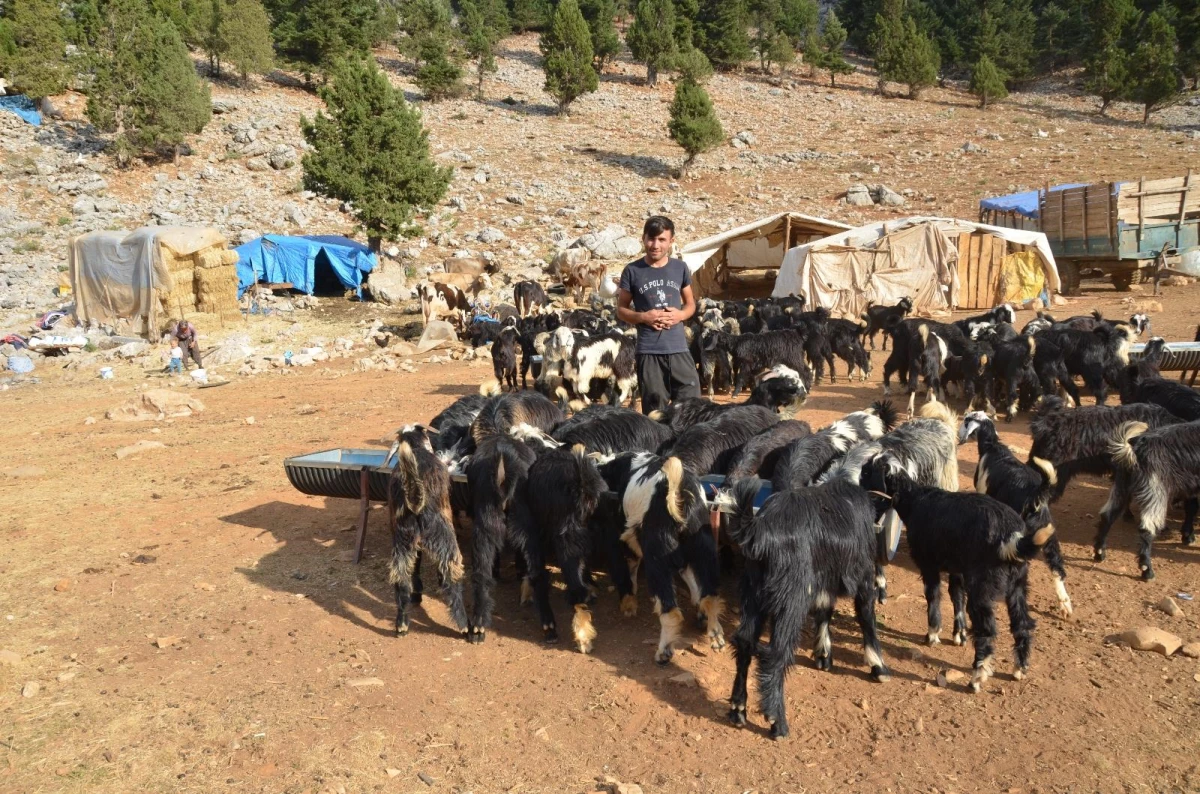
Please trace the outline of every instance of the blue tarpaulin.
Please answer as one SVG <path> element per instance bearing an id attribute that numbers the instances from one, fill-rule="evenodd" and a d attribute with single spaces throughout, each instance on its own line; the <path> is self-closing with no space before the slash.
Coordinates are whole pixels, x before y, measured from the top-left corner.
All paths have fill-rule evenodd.
<path id="1" fill-rule="evenodd" d="M 29 97 L 22 95 L 12 95 L 10 96 L 0 96 L 0 111 L 6 111 L 14 113 L 31 125 L 41 126 L 41 115 L 33 101 Z"/>
<path id="2" fill-rule="evenodd" d="M 236 248 L 239 258 L 238 266 L 239 297 L 252 285 L 261 281 L 271 283 L 290 283 L 299 290 L 312 295 L 315 287 L 318 267 L 329 267 L 346 289 L 354 289 L 360 298 L 363 274 L 373 271 L 377 259 L 367 246 L 344 237 L 331 235 L 299 236 L 266 235 Z"/>
<path id="3" fill-rule="evenodd" d="M 979 202 L 982 210 L 1008 211 L 1014 211 L 1027 218 L 1036 219 L 1039 214 L 1039 191 L 1036 190 L 983 199 Z M 1083 187 L 1085 183 L 1072 183 L 1053 186 L 1048 189 L 1052 193 L 1072 188 Z M 1122 183 L 1113 183 L 1113 192 L 1116 193 Z"/>

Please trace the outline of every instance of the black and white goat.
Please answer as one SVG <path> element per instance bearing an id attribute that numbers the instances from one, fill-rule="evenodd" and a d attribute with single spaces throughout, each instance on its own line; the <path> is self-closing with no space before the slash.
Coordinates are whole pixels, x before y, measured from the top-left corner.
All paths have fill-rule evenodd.
<path id="1" fill-rule="evenodd" d="M 982 314 L 954 321 L 954 325 L 969 339 L 976 339 L 984 329 L 1003 324 L 1016 324 L 1016 310 L 1011 304 L 1003 303 L 994 307 L 987 312 Z"/>
<path id="2" fill-rule="evenodd" d="M 876 403 L 866 410 L 852 413 L 812 434 L 793 441 L 780 452 L 771 480 L 774 491 L 790 490 L 809 486 L 816 482 L 820 475 L 852 447 L 864 441 L 875 440 L 896 426 L 897 416 L 891 404 L 885 401 Z"/>
<path id="3" fill-rule="evenodd" d="M 1128 365 L 1128 350 L 1135 336 L 1132 326 L 1122 323 L 1116 323 L 1109 325 L 1100 325 L 1090 332 L 1071 329 L 1049 329 L 1038 334 L 1038 343 L 1049 342 L 1061 349 L 1063 361 L 1071 376 L 1080 376 L 1096 400 L 1096 404 L 1103 405 L 1106 399 L 1109 384 L 1119 385 L 1122 368 Z"/>
<path id="4" fill-rule="evenodd" d="M 1108 500 L 1102 509 L 1094 547 L 1094 560 L 1105 560 L 1107 536 L 1115 520 L 1129 508 L 1131 501 L 1136 502 L 1140 514 L 1138 564 L 1144 581 L 1155 577 L 1150 556 L 1153 542 L 1166 525 L 1168 508 L 1175 499 L 1185 500 L 1185 516 L 1181 534 L 1183 546 L 1194 544 L 1194 526 L 1200 494 L 1200 422 L 1190 422 L 1151 430 L 1142 422 L 1129 422 L 1119 428 L 1111 444 L 1114 472 L 1114 481 Z"/>
<path id="5" fill-rule="evenodd" d="M 607 382 L 607 394 L 610 404 L 623 405 L 632 396 L 637 385 L 635 339 L 627 334 L 613 332 L 600 336 L 577 341 L 563 369 L 564 380 L 584 406 L 589 405 L 592 383 L 596 380 Z"/>
<path id="6" fill-rule="evenodd" d="M 748 383 L 760 373 L 777 365 L 783 365 L 800 374 L 805 383 L 811 385 L 812 375 L 805 360 L 804 337 L 799 331 L 790 330 L 766 331 L 756 334 L 743 334 L 733 339 L 732 346 L 734 383 L 731 396 L 736 397 Z"/>
<path id="7" fill-rule="evenodd" d="M 1035 457 L 1048 461 L 1055 467 L 1058 476 L 1053 499 L 1059 498 L 1071 480 L 1079 473 L 1105 477 L 1113 472 L 1110 445 L 1119 428 L 1128 422 L 1141 422 L 1152 428 L 1181 424 L 1182 420 L 1157 405 L 1139 404 L 1112 406 L 1081 406 L 1071 410 L 1060 397 L 1043 397 L 1030 426 L 1032 441 L 1030 461 Z"/>
<path id="8" fill-rule="evenodd" d="M 908 416 L 913 417 L 918 377 L 923 381 L 926 388 L 928 401 L 937 401 L 945 399 L 941 381 L 950 354 L 950 350 L 946 340 L 925 323 L 917 325 L 916 333 L 919 344 L 910 341 L 910 356 L 906 390 L 908 394 Z"/>
<path id="9" fill-rule="evenodd" d="M 716 540 L 709 527 L 709 513 L 698 478 L 686 470 L 679 458 L 665 458 L 644 453 L 625 453 L 602 461 L 598 467 L 612 491 L 620 495 L 624 524 L 621 538 L 636 558 L 632 578 L 636 581 L 636 561 L 644 562 L 648 584 L 660 622 L 660 637 L 654 657 L 659 664 L 666 664 L 674 654 L 673 645 L 679 640 L 684 622 L 683 614 L 677 604 L 673 579 L 677 573 L 685 583 L 704 623 L 712 648 L 719 649 L 725 645 L 720 620 L 723 610 L 723 601 L 719 594 L 719 571 Z M 629 616 L 636 611 L 636 602 L 622 604 L 622 611 Z"/>
<path id="10" fill-rule="evenodd" d="M 1021 462 L 999 438 L 994 423 L 984 412 L 975 412 L 965 415 L 959 435 L 960 444 L 974 437 L 977 443 L 978 461 L 974 478 L 975 490 L 997 499 L 1017 511 L 1035 531 L 1052 523 L 1050 504 L 1057 483 L 1057 474 L 1052 462 L 1033 456 L 1028 463 Z M 1060 609 L 1066 617 L 1073 613 L 1072 602 L 1065 586 L 1066 572 L 1058 537 L 1054 534 L 1042 548 L 1051 573 Z"/>
<path id="11" fill-rule="evenodd" d="M 875 336 L 877 332 L 883 331 L 883 350 L 887 351 L 887 343 L 890 335 L 890 331 L 906 318 L 913 308 L 912 300 L 906 296 L 892 306 L 868 304 L 861 316 L 867 326 L 862 332 L 862 340 L 870 339 L 870 349 L 875 350 Z"/>
<path id="12" fill-rule="evenodd" d="M 535 389 L 548 398 L 565 403 L 566 392 L 564 378 L 564 373 L 567 363 L 573 352 L 576 343 L 587 338 L 587 332 L 574 330 L 566 325 L 560 325 L 549 334 L 540 353 L 543 358 L 541 370 L 535 381 Z"/>
<path id="13" fill-rule="evenodd" d="M 941 624 L 941 571 L 949 574 L 951 597 L 955 611 L 953 639 L 957 645 L 965 642 L 969 614 L 975 651 L 971 687 L 977 693 L 992 674 L 996 625 L 993 602 L 1005 600 L 1015 647 L 1015 678 L 1022 679 L 1027 672 L 1036 622 L 1029 614 L 1027 599 L 1028 562 L 1055 532 L 1052 524 L 1028 534 L 1023 518 L 1004 503 L 980 493 L 952 492 L 915 483 L 896 456 L 886 453 L 873 460 L 863 471 L 863 488 L 885 494 L 890 498 L 875 505 L 879 516 L 890 506 L 895 510 L 906 527 L 908 547 L 923 580 L 928 609 L 928 644 L 938 644 Z"/>
<path id="14" fill-rule="evenodd" d="M 772 738 L 781 739 L 789 735 L 783 685 L 810 615 L 816 621 L 814 659 L 818 670 L 832 670 L 832 645 L 829 626 L 838 597 L 852 597 L 856 618 L 862 632 L 865 661 L 873 679 L 885 682 L 890 676 L 882 657 L 875 624 L 875 510 L 870 496 L 847 477 L 836 478 L 822 485 L 772 494 L 755 516 L 752 508 L 762 482 L 756 477 L 747 477 L 734 486 L 732 496 L 737 506 L 728 531 L 740 546 L 746 562 L 740 588 L 741 620 L 733 638 L 737 663 L 729 716 L 737 726 L 747 723 L 747 679 L 752 657 L 759 656 L 758 677 L 762 711 L 770 724 Z M 759 640 L 768 623 L 772 626 L 769 643 L 760 647 Z"/>
<path id="15" fill-rule="evenodd" d="M 543 288 L 536 282 L 527 280 L 518 282 L 514 287 L 513 293 L 518 315 L 523 318 L 536 313 L 540 313 L 543 307 L 548 304 L 547 296 Z"/>
<path id="16" fill-rule="evenodd" d="M 777 365 L 762 373 L 751 393 L 744 402 L 719 404 L 705 398 L 692 398 L 674 403 L 659 411 L 652 411 L 649 416 L 669 426 L 674 434 L 678 435 L 698 423 L 708 421 L 722 413 L 740 405 L 756 405 L 765 407 L 784 415 L 792 415 L 807 399 L 809 382 L 799 373 L 784 365 Z"/>
<path id="17" fill-rule="evenodd" d="M 420 569 L 423 555 L 427 553 L 435 560 L 451 617 L 459 631 L 467 633 L 468 623 L 463 594 L 464 564 L 455 533 L 450 502 L 450 477 L 446 466 L 434 452 L 427 430 L 419 425 L 410 425 L 398 432 L 396 453 L 397 463 L 389 481 L 390 501 L 393 508 L 392 533 L 392 553 L 389 566 L 389 580 L 394 587 L 397 610 L 395 629 L 398 636 L 405 636 L 410 629 L 409 605 L 421 603 L 423 591 Z"/>

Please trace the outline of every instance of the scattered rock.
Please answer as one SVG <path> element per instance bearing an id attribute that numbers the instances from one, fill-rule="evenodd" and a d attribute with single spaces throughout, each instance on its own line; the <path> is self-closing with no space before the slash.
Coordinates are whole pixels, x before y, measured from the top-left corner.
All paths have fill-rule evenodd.
<path id="1" fill-rule="evenodd" d="M 385 772 L 389 778 L 393 778 L 397 777 L 402 774 L 402 770 L 394 768 L 386 768 Z"/>
<path id="2" fill-rule="evenodd" d="M 252 172 L 265 172 L 273 169 L 268 158 L 261 156 L 256 156 L 246 160 L 245 165 L 246 169 Z"/>
<path id="3" fill-rule="evenodd" d="M 1168 657 L 1175 653 L 1183 644 L 1179 637 L 1155 627 L 1140 627 L 1107 637 L 1105 641 L 1123 644 L 1135 650 L 1156 652 Z"/>
<path id="4" fill-rule="evenodd" d="M 117 421 L 140 421 L 187 417 L 204 410 L 203 402 L 186 394 L 168 389 L 152 389 L 146 391 L 124 404 L 106 412 L 106 418 Z"/>
<path id="5" fill-rule="evenodd" d="M 494 227 L 486 227 L 478 233 L 477 238 L 479 242 L 486 244 L 490 244 L 498 242 L 506 238 L 501 230 Z"/>
<path id="6" fill-rule="evenodd" d="M 150 351 L 150 344 L 144 341 L 130 342 L 120 346 L 116 350 L 116 355 L 123 359 L 129 360 L 145 354 Z"/>
<path id="7" fill-rule="evenodd" d="M 369 677 L 367 678 L 359 678 L 347 680 L 347 685 L 354 688 L 359 688 L 379 686 L 383 686 L 386 684 L 383 680 L 376 677 Z"/>
<path id="8" fill-rule="evenodd" d="M 0 650 L 0 664 L 4 664 L 12 666 L 16 666 L 20 662 L 21 656 L 17 653 L 9 649 Z"/>
<path id="9" fill-rule="evenodd" d="M 184 638 L 177 636 L 162 636 L 156 638 L 155 645 L 160 649 L 164 649 L 173 646 L 179 642 Z"/>
<path id="10" fill-rule="evenodd" d="M 22 696 L 26 698 L 32 698 L 38 695 L 40 691 L 40 683 L 34 681 L 30 681 L 25 684 L 22 689 Z"/>
<path id="11" fill-rule="evenodd" d="M 696 677 L 691 672 L 686 671 L 670 677 L 668 681 L 675 684 L 691 688 L 699 686 Z"/>
<path id="12" fill-rule="evenodd" d="M 60 580 L 55 584 L 53 589 L 57 592 L 64 592 L 70 589 L 71 583 L 69 579 L 64 578 Z"/>
<path id="13" fill-rule="evenodd" d="M 863 184 L 854 184 L 847 189 L 844 200 L 848 205 L 855 206 L 870 206 L 874 204 L 869 188 Z"/>
<path id="14" fill-rule="evenodd" d="M 291 168 L 296 165 L 296 151 L 292 147 L 285 144 L 279 144 L 273 148 L 267 159 L 269 165 L 272 169 L 279 170 L 285 170 Z"/>
<path id="15" fill-rule="evenodd" d="M 543 741 L 549 741 L 549 738 L 547 730 L 545 727 L 541 727 L 534 731 L 533 735 Z"/>
<path id="16" fill-rule="evenodd" d="M 1186 276 L 1178 275 L 1172 275 L 1162 280 L 1160 283 L 1170 286 L 1189 286 L 1194 280 Z"/>
<path id="17" fill-rule="evenodd" d="M 77 672 L 72 670 L 61 673 L 57 676 L 57 681 L 60 683 L 66 683 L 71 681 L 77 676 Z"/>
<path id="18" fill-rule="evenodd" d="M 133 444 L 117 449 L 115 454 L 118 459 L 122 459 L 154 449 L 165 448 L 166 444 L 156 441 L 142 440 Z"/>
<path id="19" fill-rule="evenodd" d="M 422 782 L 428 786 L 432 787 L 436 782 L 434 778 L 423 772 L 418 772 L 417 776 Z"/>
<path id="20" fill-rule="evenodd" d="M 871 196 L 876 204 L 887 206 L 902 206 L 906 203 L 906 199 L 898 193 L 883 185 L 876 185 L 871 190 Z"/>
<path id="21" fill-rule="evenodd" d="M 1191 642 L 1184 645 L 1180 648 L 1179 652 L 1182 656 L 1195 659 L 1200 658 L 1200 641 L 1196 642 Z"/>
<path id="22" fill-rule="evenodd" d="M 1184 613 L 1175 600 L 1169 596 L 1166 596 L 1156 604 L 1156 608 L 1168 615 L 1172 617 L 1176 617 Z"/>
<path id="23" fill-rule="evenodd" d="M 979 153 L 986 153 L 986 149 L 968 140 L 961 148 L 961 151 L 968 154 Z"/>
<path id="24" fill-rule="evenodd" d="M 216 587 L 210 583 L 202 582 L 196 582 L 193 587 L 198 590 L 209 592 L 215 591 Z"/>

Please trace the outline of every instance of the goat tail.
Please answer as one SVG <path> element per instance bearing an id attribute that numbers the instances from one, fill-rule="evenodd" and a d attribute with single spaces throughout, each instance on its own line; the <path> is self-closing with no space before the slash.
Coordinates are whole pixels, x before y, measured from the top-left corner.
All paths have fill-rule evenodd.
<path id="1" fill-rule="evenodd" d="M 884 428 L 885 433 L 890 432 L 899 424 L 899 414 L 890 401 L 884 400 L 874 402 L 869 409 L 879 419 Z"/>
<path id="2" fill-rule="evenodd" d="M 1115 465 L 1128 470 L 1134 469 L 1138 464 L 1137 454 L 1131 443 L 1133 439 L 1145 433 L 1149 428 L 1147 424 L 1143 422 L 1132 421 L 1124 423 L 1120 426 L 1109 444 L 1109 452 Z"/>
<path id="3" fill-rule="evenodd" d="M 942 422 L 951 429 L 952 432 L 957 433 L 958 423 L 958 418 L 954 412 L 944 403 L 940 401 L 931 402 L 924 403 L 918 411 L 918 415 L 922 418 L 936 419 Z"/>
<path id="4" fill-rule="evenodd" d="M 1027 532 L 1023 526 L 1021 530 L 1012 533 L 999 548 L 999 557 L 1002 562 L 1011 563 L 1023 562 L 1034 558 L 1056 532 L 1053 523 L 1049 523 L 1031 532 Z"/>
<path id="5" fill-rule="evenodd" d="M 665 459 L 662 466 L 662 472 L 667 484 L 666 506 L 673 519 L 681 525 L 686 523 L 686 508 L 681 487 L 684 471 L 682 461 L 677 457 L 672 456 Z"/>
<path id="6" fill-rule="evenodd" d="M 754 502 L 762 485 L 762 480 L 756 476 L 751 475 L 736 481 L 727 492 L 734 505 L 734 511 L 729 521 L 728 528 L 730 538 L 743 547 L 743 554 L 747 546 L 751 544 L 754 538 L 751 529 L 755 518 L 754 507 Z"/>
<path id="7" fill-rule="evenodd" d="M 923 348 L 928 342 L 928 337 L 930 332 L 927 324 L 923 323 L 918 326 L 917 330 Z"/>
<path id="8" fill-rule="evenodd" d="M 662 410 L 652 410 L 647 416 L 652 420 L 656 422 L 663 422 L 665 415 Z"/>
<path id="9" fill-rule="evenodd" d="M 1057 488 L 1058 480 L 1058 474 L 1054 465 L 1051 461 L 1035 456 L 1030 456 L 1029 465 L 1041 474 L 1042 481 L 1033 499 L 1032 503 L 1039 511 L 1050 503 Z"/>
<path id="10" fill-rule="evenodd" d="M 1101 312 L 1098 308 L 1094 308 L 1091 313 L 1092 317 L 1097 321 L 1103 321 L 1103 316 Z"/>
<path id="11" fill-rule="evenodd" d="M 1036 352 L 1036 338 L 1032 335 L 1027 336 L 1028 354 L 1031 359 L 1035 356 Z"/>
<path id="12" fill-rule="evenodd" d="M 486 397 L 493 397 L 502 394 L 502 387 L 500 383 L 497 379 L 493 378 L 482 383 L 479 388 L 479 395 Z"/>
<path id="13" fill-rule="evenodd" d="M 397 474 L 401 482 L 404 498 L 404 505 L 411 514 L 420 514 L 425 506 L 425 495 L 418 462 L 410 444 L 406 441 L 402 441 L 399 446 L 397 454 Z"/>

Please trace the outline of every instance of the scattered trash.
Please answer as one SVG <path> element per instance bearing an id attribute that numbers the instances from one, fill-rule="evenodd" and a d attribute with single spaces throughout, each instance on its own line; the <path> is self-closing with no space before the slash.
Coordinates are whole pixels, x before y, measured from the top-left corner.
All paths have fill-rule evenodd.
<path id="1" fill-rule="evenodd" d="M 1182 600 L 1189 601 L 1193 601 L 1194 599 L 1193 595 L 1189 593 L 1183 592 L 1177 592 L 1176 596 Z"/>
<path id="2" fill-rule="evenodd" d="M 99 376 L 102 379 L 109 380 L 114 379 L 114 371 L 112 367 L 104 367 L 100 369 Z"/>

